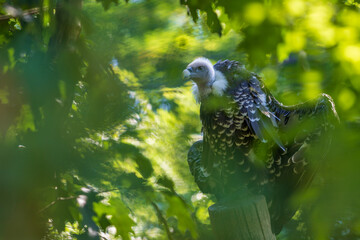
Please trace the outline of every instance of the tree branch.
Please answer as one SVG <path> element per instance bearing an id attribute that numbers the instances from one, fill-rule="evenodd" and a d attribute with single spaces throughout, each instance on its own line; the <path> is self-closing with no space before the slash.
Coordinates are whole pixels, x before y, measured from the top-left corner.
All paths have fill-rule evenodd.
<path id="1" fill-rule="evenodd" d="M 29 9 L 23 10 L 7 5 L 6 7 L 5 5 L 5 9 L 8 14 L 6 15 L 0 15 L 0 21 L 4 20 L 8 20 L 11 18 L 25 17 L 29 15 L 32 15 L 39 14 L 41 10 L 41 8 L 38 7 Z M 42 9 L 46 11 L 47 7 L 46 7 Z"/>

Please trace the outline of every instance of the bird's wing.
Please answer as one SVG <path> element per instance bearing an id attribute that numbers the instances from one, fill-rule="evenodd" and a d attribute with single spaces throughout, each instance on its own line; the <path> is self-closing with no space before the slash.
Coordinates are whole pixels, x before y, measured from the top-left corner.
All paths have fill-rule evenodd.
<path id="1" fill-rule="evenodd" d="M 208 144 L 205 144 L 203 140 L 200 140 L 192 144 L 188 152 L 188 157 L 187 159 L 190 171 L 194 178 L 196 183 L 201 191 L 205 193 L 215 194 L 215 196 L 223 191 L 221 183 L 219 177 L 215 175 L 208 172 L 205 167 L 206 161 L 209 158 L 203 154 L 210 151 L 208 150 L 204 150 Z"/>
<path id="2" fill-rule="evenodd" d="M 211 192 L 210 191 L 207 181 L 207 177 L 205 173 L 204 175 L 204 170 L 202 160 L 203 146 L 203 142 L 204 141 L 200 140 L 196 142 L 190 147 L 190 148 L 188 152 L 188 157 L 187 159 L 191 174 L 194 176 L 195 181 L 202 192 L 207 193 Z"/>
<path id="3" fill-rule="evenodd" d="M 278 122 L 280 119 L 269 108 L 268 98 L 267 91 L 258 76 L 252 74 L 248 80 L 242 80 L 239 85 L 235 88 L 234 93 L 234 101 L 238 106 L 240 111 L 239 113 L 244 116 L 249 128 L 253 131 L 257 138 L 263 142 L 273 141 L 285 152 L 285 147 L 280 138 L 278 134 Z"/>
<path id="4" fill-rule="evenodd" d="M 311 163 L 313 170 L 316 170 L 319 164 L 326 154 L 331 142 L 331 132 L 339 121 L 338 116 L 336 112 L 334 103 L 330 96 L 322 94 L 318 99 L 293 106 L 284 106 L 278 102 L 275 98 L 271 96 L 272 100 L 272 104 L 269 108 L 280 121 L 278 121 L 279 132 L 288 147 L 287 151 L 281 152 L 274 150 L 273 155 L 274 160 L 271 166 L 276 173 L 282 168 L 281 173 L 284 179 L 288 179 L 287 174 L 293 178 L 291 189 L 297 189 L 300 187 L 307 187 L 310 183 L 312 179 L 304 173 L 304 167 L 308 165 L 307 154 L 310 153 L 315 156 Z"/>
<path id="5" fill-rule="evenodd" d="M 280 171 L 280 165 L 292 174 L 299 175 L 303 174 L 303 168 L 308 164 L 306 155 L 312 148 L 316 148 L 316 152 L 321 152 L 321 156 L 317 156 L 317 159 L 322 159 L 330 145 L 331 137 L 324 138 L 325 134 L 331 133 L 331 131 L 339 121 L 338 116 L 336 112 L 334 103 L 330 96 L 322 94 L 317 99 L 293 106 L 285 106 L 279 103 L 273 96 L 269 95 L 271 99 L 270 103 L 268 106 L 269 110 L 274 113 L 278 121 L 279 134 L 288 148 L 285 152 L 278 151 L 274 150 L 273 156 L 274 160 L 272 167 L 275 172 Z M 295 184 L 304 183 L 300 177 Z M 282 172 L 286 173 L 283 169 Z M 291 187 L 296 188 L 296 186 Z"/>
<path id="6" fill-rule="evenodd" d="M 296 192 L 306 189 L 311 183 L 317 170 L 325 156 L 331 141 L 331 131 L 338 122 L 338 117 L 336 112 L 334 103 L 329 95 L 322 94 L 318 99 L 294 106 L 284 106 L 271 96 L 271 103 L 268 108 L 280 119 L 278 122 L 279 131 L 287 146 L 286 152 L 277 151 L 276 149 L 273 150 L 272 159 L 268 164 L 269 171 L 272 175 L 270 177 L 275 183 L 274 192 L 267 197 L 272 203 L 269 209 L 274 233 L 279 233 L 283 225 L 289 221 L 296 211 L 296 208 L 290 208 L 291 204 L 289 202 L 292 195 Z M 308 158 L 310 153 L 311 159 Z"/>

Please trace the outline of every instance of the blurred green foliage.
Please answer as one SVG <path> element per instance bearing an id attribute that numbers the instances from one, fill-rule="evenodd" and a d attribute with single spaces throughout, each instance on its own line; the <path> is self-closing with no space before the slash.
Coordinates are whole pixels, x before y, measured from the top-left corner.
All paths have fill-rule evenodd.
<path id="1" fill-rule="evenodd" d="M 313 98 L 323 91 L 334 97 L 342 124 L 336 132 L 330 152 L 312 187 L 293 200 L 305 203 L 278 238 L 285 239 L 360 239 L 359 183 L 360 157 L 360 108 L 357 103 L 360 91 L 360 11 L 358 1 L 293 0 L 269 1 L 188 0 L 184 1 L 136 0 L 125 1 L 109 0 L 30 0 L 2 0 L 0 12 L 0 239 L 213 239 L 206 210 L 213 202 L 212 197 L 200 193 L 191 176 L 186 161 L 187 150 L 200 134 L 199 107 L 191 95 L 190 84 L 181 80 L 181 73 L 185 66 L 197 56 L 206 56 L 215 62 L 220 59 L 231 59 L 240 61 L 263 76 L 265 82 L 277 98 L 286 104 L 293 104 Z"/>

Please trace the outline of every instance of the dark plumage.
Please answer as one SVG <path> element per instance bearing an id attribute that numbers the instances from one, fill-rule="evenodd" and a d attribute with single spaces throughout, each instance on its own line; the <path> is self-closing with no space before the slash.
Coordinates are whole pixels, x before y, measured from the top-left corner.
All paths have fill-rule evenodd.
<path id="1" fill-rule="evenodd" d="M 293 194 L 307 187 L 310 183 L 319 164 L 315 161 L 310 164 L 315 165 L 310 168 L 307 155 L 316 147 L 318 152 L 322 151 L 324 156 L 330 141 L 320 141 L 320 136 L 326 134 L 338 120 L 334 104 L 330 96 L 323 94 L 316 100 L 294 106 L 285 106 L 278 102 L 265 87 L 259 76 L 246 70 L 244 66 L 235 61 L 226 60 L 217 62 L 213 67 L 207 59 L 201 58 L 191 63 L 184 72 L 184 77 L 194 81 L 194 93 L 200 104 L 200 116 L 202 123 L 203 140 L 194 143 L 189 152 L 188 161 L 191 171 L 201 191 L 208 193 L 215 194 L 220 201 L 240 195 L 245 191 L 249 191 L 254 194 L 264 194 L 267 200 L 272 223 L 273 233 L 278 234 L 281 230 L 283 225 L 291 219 L 296 210 L 290 207 L 289 200 Z"/>

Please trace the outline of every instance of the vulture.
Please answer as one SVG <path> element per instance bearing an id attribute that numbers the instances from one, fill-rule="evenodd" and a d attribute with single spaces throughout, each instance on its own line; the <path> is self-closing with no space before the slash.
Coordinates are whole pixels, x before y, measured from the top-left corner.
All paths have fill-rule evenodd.
<path id="1" fill-rule="evenodd" d="M 203 139 L 194 143 L 188 153 L 188 164 L 197 184 L 201 191 L 205 193 L 214 194 L 218 201 L 227 201 L 248 193 L 265 195 L 269 211 L 273 233 L 278 234 L 286 223 L 290 220 L 297 210 L 289 203 L 294 195 L 307 188 L 312 181 L 330 145 L 332 132 L 338 122 L 338 118 L 332 98 L 326 94 L 321 94 L 317 99 L 296 105 L 286 106 L 279 102 L 264 85 L 259 75 L 249 71 L 240 62 L 227 60 L 219 61 L 214 65 L 206 58 L 201 57 L 196 59 L 187 66 L 183 73 L 184 78 L 193 81 L 193 93 L 196 100 L 200 105 L 200 115 Z"/>

